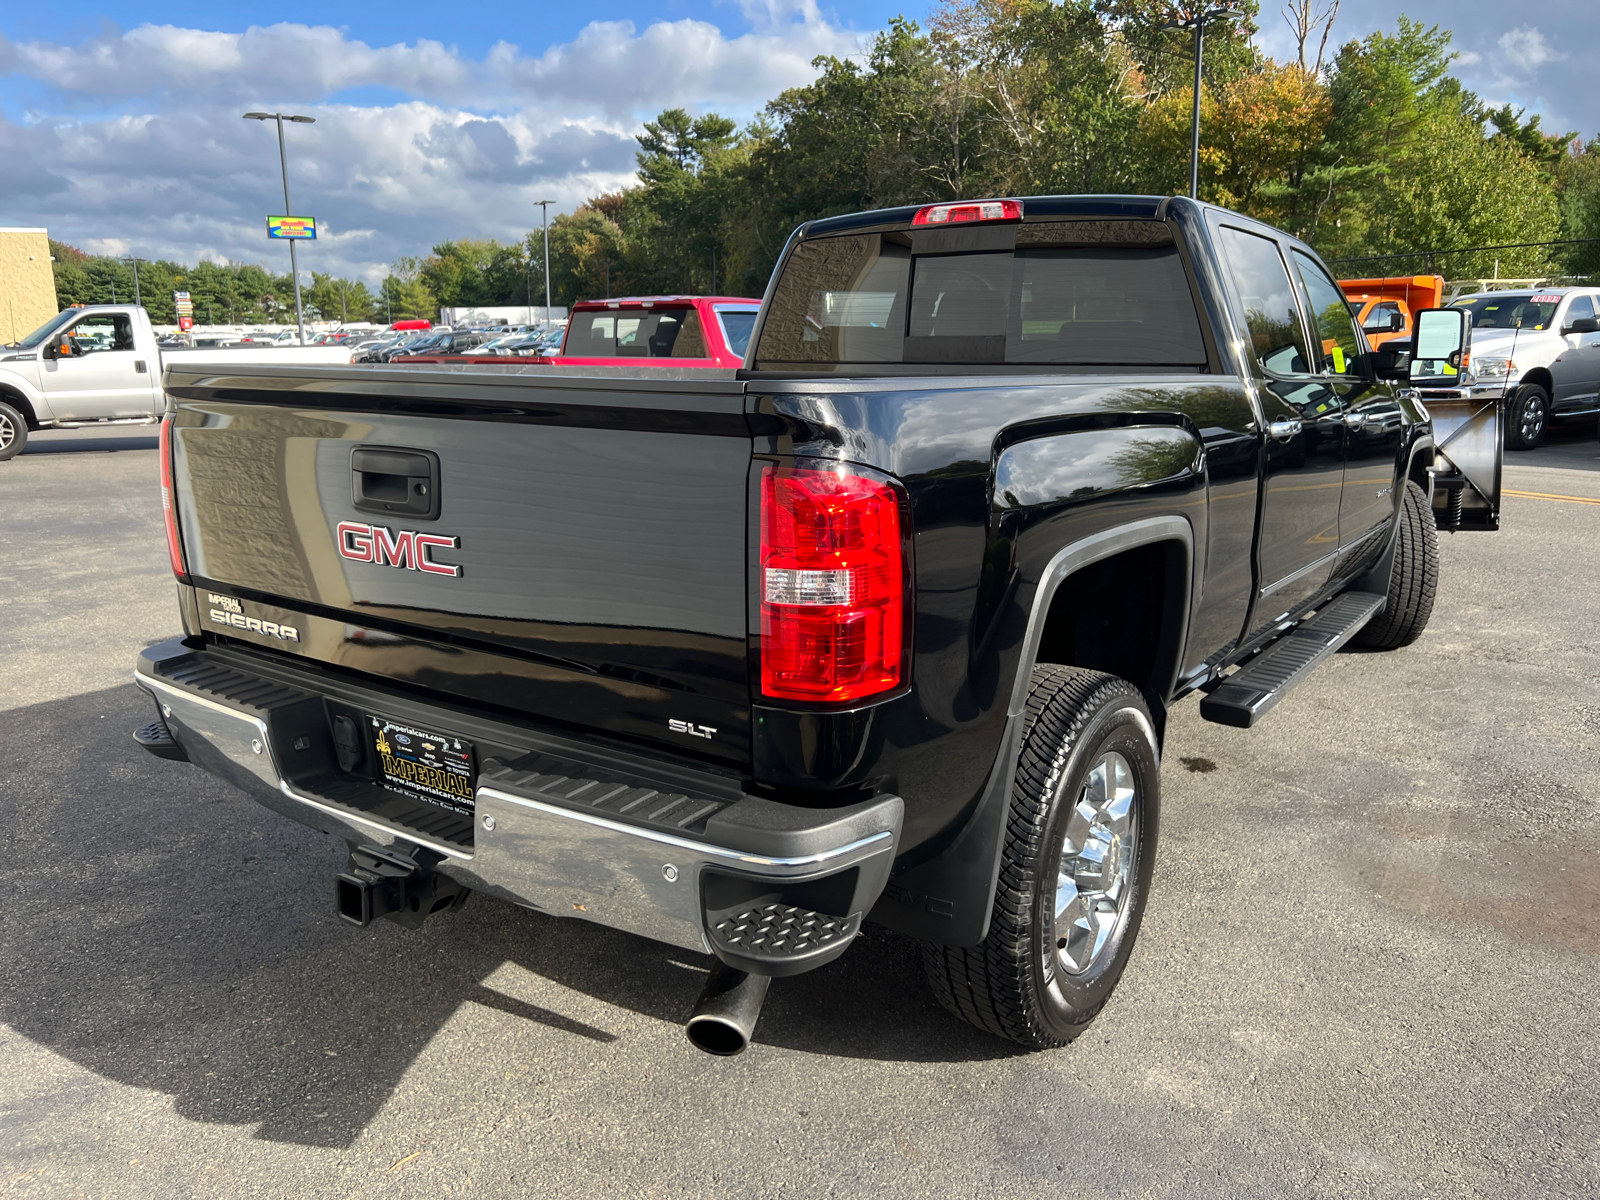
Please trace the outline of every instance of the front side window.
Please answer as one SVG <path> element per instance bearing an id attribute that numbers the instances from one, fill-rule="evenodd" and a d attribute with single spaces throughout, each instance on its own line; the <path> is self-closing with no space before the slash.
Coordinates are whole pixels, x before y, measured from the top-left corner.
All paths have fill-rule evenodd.
<path id="1" fill-rule="evenodd" d="M 88 316 L 75 323 L 67 332 L 66 336 L 75 355 L 117 350 L 134 350 L 133 330 L 131 317 L 125 314 L 104 313 Z"/>
<path id="2" fill-rule="evenodd" d="M 1590 297 L 1585 295 L 1580 295 L 1572 300 L 1563 321 L 1563 325 L 1569 325 L 1576 321 L 1583 319 L 1594 319 L 1595 315 L 1594 305 Z"/>
<path id="3" fill-rule="evenodd" d="M 1277 245 L 1271 239 L 1226 226 L 1220 230 L 1220 242 L 1243 310 L 1254 356 L 1264 369 L 1275 374 L 1308 374 L 1310 358 L 1291 280 Z"/>
<path id="4" fill-rule="evenodd" d="M 1317 336 L 1320 342 L 1318 360 L 1319 374 L 1347 375 L 1356 373 L 1362 346 L 1345 297 L 1337 286 L 1315 260 L 1296 249 L 1294 257 L 1307 293 Z"/>

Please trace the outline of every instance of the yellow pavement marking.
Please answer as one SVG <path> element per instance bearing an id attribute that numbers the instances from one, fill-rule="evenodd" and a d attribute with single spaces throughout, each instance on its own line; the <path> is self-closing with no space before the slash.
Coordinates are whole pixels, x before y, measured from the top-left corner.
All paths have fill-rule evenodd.
<path id="1" fill-rule="evenodd" d="M 1502 495 L 1593 505 L 1600 505 L 1600 499 L 1584 497 L 1504 489 Z"/>

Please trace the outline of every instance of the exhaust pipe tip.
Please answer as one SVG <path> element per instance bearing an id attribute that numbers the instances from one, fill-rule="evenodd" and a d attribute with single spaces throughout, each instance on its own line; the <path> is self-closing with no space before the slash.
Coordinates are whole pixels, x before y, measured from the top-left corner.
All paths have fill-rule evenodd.
<path id="1" fill-rule="evenodd" d="M 701 1050 L 714 1055 L 730 1057 L 743 1053 L 749 1046 L 771 980 L 769 976 L 748 974 L 719 962 L 714 966 L 686 1025 L 686 1034 L 690 1042 Z"/>

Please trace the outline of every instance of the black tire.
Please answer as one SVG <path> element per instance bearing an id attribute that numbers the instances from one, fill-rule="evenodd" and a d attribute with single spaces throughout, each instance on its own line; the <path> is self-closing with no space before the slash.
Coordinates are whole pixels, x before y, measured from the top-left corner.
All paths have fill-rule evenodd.
<path id="1" fill-rule="evenodd" d="M 990 929 L 983 942 L 970 948 L 924 945 L 924 968 L 932 990 L 947 1010 L 982 1030 L 1036 1050 L 1064 1045 L 1082 1033 L 1104 1006 L 1125 968 L 1140 925 L 1155 861 L 1159 808 L 1159 755 L 1146 703 L 1131 683 L 1103 673 L 1047 664 L 1033 669 L 1022 750 L 1014 780 Z M 1127 863 L 1127 873 L 1113 910 L 1098 909 L 1109 927 L 1097 953 L 1083 953 L 1076 974 L 1063 963 L 1071 953 L 1056 932 L 1057 877 L 1075 807 L 1090 797 L 1090 775 L 1119 754 L 1133 786 L 1127 839 L 1118 839 L 1106 858 Z M 1091 860 L 1084 854 L 1071 860 L 1081 864 Z M 1080 927 L 1063 925 L 1076 938 Z"/>
<path id="2" fill-rule="evenodd" d="M 20 453 L 25 446 L 28 438 L 28 427 L 25 419 L 17 410 L 8 404 L 0 402 L 0 461 L 6 461 Z"/>
<path id="3" fill-rule="evenodd" d="M 1402 502 L 1386 607 L 1354 636 L 1352 645 L 1383 650 L 1396 649 L 1414 643 L 1425 629 L 1431 616 L 1437 590 L 1440 556 L 1436 523 L 1425 494 L 1417 483 L 1408 480 Z"/>
<path id="4" fill-rule="evenodd" d="M 1528 384 L 1520 387 L 1506 403 L 1505 420 L 1505 445 L 1507 450 L 1532 450 L 1543 444 L 1551 419 L 1551 404 L 1549 395 L 1541 385 Z"/>

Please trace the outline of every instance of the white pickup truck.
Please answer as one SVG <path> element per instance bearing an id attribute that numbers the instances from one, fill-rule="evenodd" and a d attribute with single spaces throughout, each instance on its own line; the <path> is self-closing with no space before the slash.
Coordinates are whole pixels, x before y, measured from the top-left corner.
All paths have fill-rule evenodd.
<path id="1" fill-rule="evenodd" d="M 105 305 L 67 309 L 13 346 L 0 349 L 0 462 L 12 458 L 23 450 L 30 431 L 47 428 L 71 428 L 114 422 L 157 421 L 166 406 L 161 383 L 163 368 L 176 360 L 189 364 L 269 361 L 279 363 L 349 364 L 352 352 L 345 346 L 279 346 L 263 343 L 211 349 L 159 346 L 146 310 L 137 306 Z"/>
<path id="2" fill-rule="evenodd" d="M 1471 313 L 1471 350 L 1472 396 L 1488 400 L 1505 393 L 1505 445 L 1508 450 L 1532 450 L 1541 445 L 1550 423 L 1600 413 L 1600 287 L 1561 287 L 1530 291 L 1479 293 L 1458 298 L 1451 304 Z"/>

